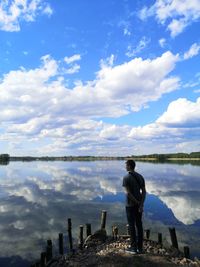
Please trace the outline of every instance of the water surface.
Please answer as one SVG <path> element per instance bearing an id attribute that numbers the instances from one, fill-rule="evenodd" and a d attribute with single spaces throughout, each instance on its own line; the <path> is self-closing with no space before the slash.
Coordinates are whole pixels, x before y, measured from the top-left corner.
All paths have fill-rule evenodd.
<path id="1" fill-rule="evenodd" d="M 124 204 L 125 199 L 122 186 L 122 177 L 126 174 L 124 161 L 61 162 L 48 162 L 36 161 L 34 162 L 12 162 L 6 166 L 0 166 L 0 233 L 1 237 L 0 248 L 0 266 L 8 267 L 13 266 L 25 267 L 30 265 L 28 261 L 32 261 L 40 257 L 40 252 L 45 249 L 46 240 L 50 238 L 57 243 L 57 237 L 59 232 L 67 233 L 67 218 L 71 218 L 73 225 L 73 236 L 77 238 L 79 224 L 92 223 L 92 231 L 99 229 L 101 209 L 108 210 L 107 229 L 109 233 L 113 224 L 119 225 L 120 231 L 125 231 L 126 219 Z M 199 177 L 200 167 L 189 164 L 158 164 L 137 162 L 137 169 L 145 178 L 148 195 L 145 203 L 144 220 L 144 228 L 151 228 L 152 238 L 156 238 L 158 232 L 162 232 L 166 243 L 170 242 L 168 230 L 168 226 L 176 226 L 177 234 L 180 248 L 186 245 L 190 246 L 192 255 L 200 256 L 200 191 L 200 181 Z"/>

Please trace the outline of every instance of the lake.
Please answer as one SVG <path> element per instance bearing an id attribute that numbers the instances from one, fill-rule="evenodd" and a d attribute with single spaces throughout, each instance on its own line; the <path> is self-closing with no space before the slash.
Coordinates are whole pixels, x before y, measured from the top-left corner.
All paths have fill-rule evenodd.
<path id="1" fill-rule="evenodd" d="M 100 227 L 101 210 L 107 210 L 107 230 L 110 234 L 112 225 L 118 225 L 121 232 L 126 231 L 126 218 L 124 206 L 125 197 L 122 186 L 122 177 L 126 174 L 124 161 L 76 161 L 68 162 L 58 161 L 54 162 L 40 161 L 31 162 L 11 162 L 7 165 L 0 165 L 0 234 L 1 238 L 0 247 L 0 266 L 7 267 L 23 267 L 30 266 L 30 262 L 40 257 L 40 253 L 45 249 L 46 239 L 52 239 L 53 243 L 57 243 L 58 233 L 63 232 L 66 240 L 67 232 L 67 219 L 71 217 L 73 228 L 73 237 L 77 238 L 80 224 L 92 223 L 92 232 Z M 158 164 L 145 162 L 137 162 L 136 170 L 144 176 L 146 181 L 147 195 L 144 211 L 144 228 L 151 228 L 151 237 L 156 240 L 158 232 L 162 232 L 165 244 L 170 244 L 168 227 L 175 226 L 180 249 L 186 245 L 190 247 L 192 256 L 200 256 L 200 166 L 188 164 L 174 164 L 166 163 Z"/>

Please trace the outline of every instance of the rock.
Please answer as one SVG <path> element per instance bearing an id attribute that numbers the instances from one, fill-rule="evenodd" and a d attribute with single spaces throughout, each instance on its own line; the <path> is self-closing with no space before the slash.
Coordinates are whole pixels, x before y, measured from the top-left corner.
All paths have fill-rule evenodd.
<path id="1" fill-rule="evenodd" d="M 105 229 L 99 229 L 101 230 L 97 230 L 94 234 L 90 235 L 85 239 L 84 246 L 95 246 L 100 244 L 106 241 L 107 237 L 107 234 Z"/>
<path id="2" fill-rule="evenodd" d="M 189 265 L 189 267 L 195 267 L 200 266 L 197 262 L 190 262 Z"/>
<path id="3" fill-rule="evenodd" d="M 184 258 L 180 260 L 179 264 L 182 265 L 186 265 L 188 261 L 186 260 L 188 259 Z"/>
<path id="4" fill-rule="evenodd" d="M 158 253 L 162 255 L 165 255 L 166 251 L 165 249 L 160 248 L 159 250 L 158 248 Z"/>

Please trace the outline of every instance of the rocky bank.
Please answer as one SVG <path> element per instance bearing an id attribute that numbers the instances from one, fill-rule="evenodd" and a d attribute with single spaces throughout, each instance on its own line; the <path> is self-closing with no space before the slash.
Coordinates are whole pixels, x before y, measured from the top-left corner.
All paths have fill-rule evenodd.
<path id="1" fill-rule="evenodd" d="M 161 245 L 154 241 L 148 240 L 144 240 L 144 253 L 135 255 L 128 254 L 125 250 L 129 245 L 129 238 L 120 235 L 117 239 L 113 240 L 113 238 L 109 237 L 104 240 L 96 238 L 89 238 L 85 243 L 83 249 L 78 249 L 68 254 L 55 258 L 45 266 L 50 267 L 132 267 L 172 267 L 183 266 L 194 267 L 192 266 L 200 267 L 200 260 L 196 258 L 192 260 L 184 258 L 182 253 L 175 249 L 170 248 L 170 249 L 163 248 Z"/>

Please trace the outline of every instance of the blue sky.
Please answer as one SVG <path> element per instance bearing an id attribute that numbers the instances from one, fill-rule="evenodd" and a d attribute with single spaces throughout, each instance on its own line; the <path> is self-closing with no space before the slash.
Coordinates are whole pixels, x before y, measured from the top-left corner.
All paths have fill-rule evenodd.
<path id="1" fill-rule="evenodd" d="M 200 85 L 200 33 L 200 0 L 172 0 L 132 1 L 126 0 L 116 1 L 68 0 L 64 1 L 54 0 L 0 0 L 0 7 L 0 124 L 0 153 L 8 153 L 14 155 L 122 155 L 199 151 Z"/>

